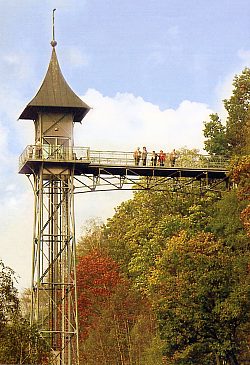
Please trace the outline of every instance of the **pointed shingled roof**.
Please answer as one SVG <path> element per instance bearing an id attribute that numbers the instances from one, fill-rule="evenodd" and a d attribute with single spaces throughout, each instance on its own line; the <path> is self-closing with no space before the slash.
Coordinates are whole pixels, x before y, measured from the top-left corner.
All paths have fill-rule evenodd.
<path id="1" fill-rule="evenodd" d="M 44 111 L 47 112 L 72 112 L 74 116 L 73 119 L 74 122 L 80 122 L 91 108 L 81 100 L 74 92 L 67 83 L 62 74 L 54 47 L 52 48 L 52 55 L 46 75 L 40 88 L 35 96 L 26 107 L 18 119 L 28 119 L 35 120 L 37 116 L 38 112 Z"/>

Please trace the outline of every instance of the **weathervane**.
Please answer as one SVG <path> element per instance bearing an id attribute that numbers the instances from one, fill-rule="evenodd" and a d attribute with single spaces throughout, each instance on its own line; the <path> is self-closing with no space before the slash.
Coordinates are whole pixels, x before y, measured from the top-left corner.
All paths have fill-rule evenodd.
<path id="1" fill-rule="evenodd" d="M 52 24 L 52 37 L 51 46 L 54 47 L 58 44 L 57 43 L 55 39 L 55 23 L 54 18 L 55 18 L 54 16 L 56 9 L 53 9 L 53 13 Z"/>

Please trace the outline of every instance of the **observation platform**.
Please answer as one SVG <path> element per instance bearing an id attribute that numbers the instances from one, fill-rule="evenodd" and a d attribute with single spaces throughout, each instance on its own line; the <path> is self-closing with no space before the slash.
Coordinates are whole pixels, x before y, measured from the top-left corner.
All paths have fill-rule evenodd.
<path id="1" fill-rule="evenodd" d="M 74 176 L 89 175 L 97 177 L 101 175 L 109 175 L 123 177 L 125 176 L 178 178 L 179 177 L 193 178 L 199 180 L 204 179 L 213 179 L 226 180 L 228 177 L 228 167 L 229 163 L 228 159 L 222 156 L 214 156 L 198 154 L 180 154 L 177 158 L 174 166 L 171 166 L 170 161 L 169 154 L 166 154 L 166 158 L 164 166 L 152 166 L 151 160 L 152 154 L 148 153 L 146 166 L 142 166 L 142 160 L 136 166 L 133 156 L 133 152 L 105 151 L 100 151 L 92 150 L 88 147 L 75 147 L 67 148 L 63 146 L 46 145 L 40 146 L 32 145 L 28 145 L 19 158 L 19 173 L 29 175 L 37 172 L 43 166 L 48 169 L 53 167 L 64 168 L 74 172 Z"/>

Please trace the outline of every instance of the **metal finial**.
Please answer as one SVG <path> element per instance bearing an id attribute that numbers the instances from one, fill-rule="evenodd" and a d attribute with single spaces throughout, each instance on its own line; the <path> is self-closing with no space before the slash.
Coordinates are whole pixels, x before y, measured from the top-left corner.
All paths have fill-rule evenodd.
<path id="1" fill-rule="evenodd" d="M 57 43 L 55 39 L 55 23 L 54 19 L 55 21 L 55 16 L 54 16 L 56 9 L 53 9 L 53 13 L 52 24 L 52 39 L 51 43 L 52 47 L 54 47 L 58 44 Z"/>

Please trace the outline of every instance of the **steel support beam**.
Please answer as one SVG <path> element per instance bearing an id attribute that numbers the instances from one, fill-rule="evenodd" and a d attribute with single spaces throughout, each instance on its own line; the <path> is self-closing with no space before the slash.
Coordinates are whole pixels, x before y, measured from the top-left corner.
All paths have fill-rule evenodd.
<path id="1" fill-rule="evenodd" d="M 74 207 L 74 188 L 73 184 L 74 172 L 68 173 L 62 170 L 58 172 L 48 171 L 42 165 L 38 173 L 34 174 L 32 183 L 35 198 L 33 244 L 32 293 L 31 323 L 37 325 L 43 338 L 47 341 L 53 355 L 53 364 L 60 365 L 79 365 L 78 330 L 77 305 L 76 278 L 76 253 Z"/>
<path id="2" fill-rule="evenodd" d="M 102 171 L 98 175 L 84 174 L 83 175 L 74 177 L 74 184 L 75 194 L 97 191 L 126 190 L 144 190 L 159 191 L 166 190 L 171 193 L 192 194 L 203 196 L 210 193 L 213 193 L 220 196 L 222 192 L 228 190 L 228 180 L 226 177 L 223 179 L 210 179 L 206 176 L 200 175 L 193 177 L 184 177 L 180 174 L 166 177 L 142 176 L 130 173 L 127 175 L 114 175 L 109 172 Z"/>

